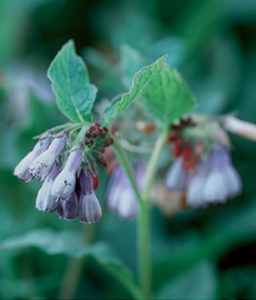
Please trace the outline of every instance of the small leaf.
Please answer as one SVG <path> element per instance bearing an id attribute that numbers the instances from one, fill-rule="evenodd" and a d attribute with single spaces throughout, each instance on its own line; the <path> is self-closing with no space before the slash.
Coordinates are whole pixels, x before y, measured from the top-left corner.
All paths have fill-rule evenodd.
<path id="1" fill-rule="evenodd" d="M 175 119 L 180 117 L 184 114 L 189 112 L 193 110 L 195 105 L 195 101 L 187 85 L 182 77 L 178 72 L 178 71 L 172 68 L 167 65 L 164 65 L 162 71 L 156 74 L 147 89 L 143 91 L 143 100 L 146 110 L 157 119 L 160 124 L 171 124 Z"/>
<path id="2" fill-rule="evenodd" d="M 155 74 L 160 72 L 163 66 L 166 56 L 162 56 L 164 57 L 159 58 L 156 62 L 148 66 L 143 68 L 137 72 L 133 78 L 132 86 L 129 92 L 125 94 L 116 97 L 104 111 L 105 123 L 106 125 L 110 123 L 122 114 L 133 102 L 145 89 L 148 86 Z"/>
<path id="3" fill-rule="evenodd" d="M 209 299 L 216 299 L 217 282 L 215 274 L 213 268 L 209 262 L 205 261 L 195 267 L 191 270 L 184 274 L 183 274 L 175 280 L 171 280 L 170 282 L 163 286 L 161 290 L 157 294 L 156 299 L 183 299 L 181 300 L 190 299 L 200 299 L 204 300 Z"/>
<path id="4" fill-rule="evenodd" d="M 75 122 L 91 121 L 91 112 L 96 95 L 97 90 L 95 86 L 89 83 L 89 80 L 85 64 L 81 58 L 75 53 L 75 49 L 73 41 L 68 41 L 58 53 L 48 69 L 48 76 L 52 82 L 52 86 L 56 96 L 56 100 L 59 108 L 69 119 Z"/>

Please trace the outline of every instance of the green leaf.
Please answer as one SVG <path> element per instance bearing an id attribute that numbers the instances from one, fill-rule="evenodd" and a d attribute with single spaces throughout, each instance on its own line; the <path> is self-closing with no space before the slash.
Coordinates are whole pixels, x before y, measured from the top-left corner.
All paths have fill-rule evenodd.
<path id="1" fill-rule="evenodd" d="M 162 288 L 157 294 L 156 299 L 200 299 L 204 300 L 211 299 L 216 299 L 217 282 L 215 274 L 213 268 L 209 262 L 205 261 L 198 265 L 194 268 L 176 279 L 171 281 L 162 287 Z"/>
<path id="2" fill-rule="evenodd" d="M 184 114 L 189 112 L 193 110 L 195 105 L 195 101 L 187 85 L 182 77 L 178 72 L 178 71 L 172 68 L 167 65 L 164 65 L 161 72 L 155 74 L 153 79 L 147 89 L 143 90 L 143 100 L 146 110 L 153 116 L 157 119 L 160 124 L 171 124 L 175 119 L 180 117 Z"/>
<path id="3" fill-rule="evenodd" d="M 96 95 L 97 90 L 95 86 L 89 83 L 89 79 L 85 65 L 82 59 L 75 53 L 75 49 L 73 41 L 68 41 L 58 53 L 48 69 L 48 76 L 52 82 L 52 86 L 55 93 L 58 106 L 63 113 L 71 120 L 75 122 L 91 121 L 91 112 Z"/>
<path id="4" fill-rule="evenodd" d="M 163 66 L 166 56 L 162 56 L 164 57 L 159 58 L 156 62 L 148 66 L 143 68 L 137 72 L 133 78 L 132 86 L 129 92 L 125 94 L 116 97 L 104 111 L 105 123 L 106 125 L 110 123 L 122 114 L 133 102 L 148 86 L 155 74 L 159 73 Z"/>
<path id="5" fill-rule="evenodd" d="M 123 45 L 121 49 L 120 68 L 121 66 L 122 74 L 122 81 L 125 87 L 129 88 L 131 86 L 133 75 L 137 72 L 142 68 L 150 63 L 150 60 L 140 54 L 139 52 L 127 45 Z"/>
<path id="6" fill-rule="evenodd" d="M 140 292 L 135 285 L 131 272 L 125 267 L 121 261 L 113 252 L 107 243 L 101 242 L 90 244 L 86 244 L 79 235 L 78 233 L 70 231 L 55 232 L 55 231 L 48 229 L 39 229 L 27 233 L 25 235 L 14 238 L 9 238 L 0 244 L 0 249 L 23 249 L 29 247 L 36 247 L 50 255 L 62 254 L 76 258 L 81 258 L 88 255 L 94 259 L 122 283 L 133 295 L 140 295 Z"/>

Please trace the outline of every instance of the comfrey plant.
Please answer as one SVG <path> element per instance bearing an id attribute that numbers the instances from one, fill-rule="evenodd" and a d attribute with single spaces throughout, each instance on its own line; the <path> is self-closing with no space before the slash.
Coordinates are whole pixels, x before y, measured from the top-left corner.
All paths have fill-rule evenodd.
<path id="1" fill-rule="evenodd" d="M 27 183 L 35 177 L 43 182 L 36 199 L 36 208 L 43 211 L 56 212 L 61 219 L 72 220 L 77 218 L 84 223 L 93 223 L 101 220 L 102 210 L 95 192 L 99 184 L 97 166 L 106 168 L 108 156 L 106 148 L 112 146 L 116 162 L 112 168 L 110 179 L 105 195 L 106 205 L 109 210 L 116 213 L 121 220 L 137 219 L 138 229 L 138 282 L 123 268 L 118 259 L 111 260 L 111 255 L 101 260 L 102 251 L 92 247 L 85 252 L 95 257 L 131 294 L 134 299 L 151 299 L 153 295 L 151 280 L 150 225 L 151 196 L 160 197 L 156 183 L 164 182 L 168 189 L 179 192 L 187 205 L 194 208 L 205 207 L 212 203 L 226 203 L 227 199 L 237 196 L 242 192 L 241 178 L 231 162 L 231 147 L 226 131 L 227 130 L 256 141 L 255 126 L 241 121 L 231 115 L 214 117 L 209 117 L 193 114 L 195 101 L 183 78 L 176 70 L 165 64 L 165 55 L 153 63 L 145 66 L 145 60 L 133 50 L 126 49 L 127 61 L 123 62 L 124 82 L 131 82 L 130 91 L 114 98 L 105 108 L 103 114 L 97 117 L 102 125 L 92 119 L 92 111 L 97 91 L 96 87 L 90 84 L 86 68 L 81 58 L 76 55 L 72 40 L 62 48 L 50 66 L 48 73 L 59 109 L 69 118 L 69 122 L 50 129 L 39 136 L 39 140 L 31 151 L 15 168 L 14 174 Z M 159 167 L 164 148 L 169 149 L 170 155 L 173 161 L 164 178 Z M 114 120 L 120 124 L 111 134 L 108 129 Z M 135 137 L 132 141 L 126 138 L 131 130 Z M 132 78 L 131 73 L 135 74 Z"/>

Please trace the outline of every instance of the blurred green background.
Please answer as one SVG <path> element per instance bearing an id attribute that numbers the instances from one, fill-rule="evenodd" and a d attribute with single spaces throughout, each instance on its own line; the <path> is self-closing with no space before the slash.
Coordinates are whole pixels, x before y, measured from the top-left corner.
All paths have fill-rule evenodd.
<path id="1" fill-rule="evenodd" d="M 66 122 L 65 117 L 57 109 L 46 73 L 49 64 L 63 44 L 70 39 L 74 39 L 79 54 L 85 59 L 92 82 L 99 87 L 98 101 L 105 98 L 109 99 L 125 89 L 119 81 L 119 66 L 120 50 L 123 44 L 127 44 L 152 60 L 168 52 L 168 63 L 183 74 L 197 100 L 197 111 L 206 114 L 221 114 L 229 112 L 237 112 L 240 119 L 256 123 L 256 0 L 250 0 L 115 0 L 0 0 L 0 146 L 0 241 L 13 237 L 18 237 L 40 228 L 53 229 L 57 231 L 70 230 L 89 234 L 92 228 L 77 221 L 69 222 L 60 220 L 55 213 L 51 214 L 35 210 L 35 198 L 40 185 L 35 179 L 28 186 L 12 175 L 15 166 L 34 145 L 32 138 L 50 127 Z M 152 247 L 155 296 L 160 299 L 256 299 L 256 144 L 231 135 L 234 163 L 241 175 L 244 185 L 243 195 L 231 200 L 224 206 L 213 206 L 207 209 L 180 211 L 170 218 L 166 218 L 156 207 L 152 211 Z M 74 297 L 80 299 L 129 299 L 129 294 L 92 260 L 79 261 L 75 269 L 71 267 L 73 260 L 63 255 L 49 255 L 40 249 L 28 247 L 21 250 L 0 250 L 0 298 L 5 299 L 50 299 L 57 298 L 64 285 L 74 284 L 65 280 L 64 275 L 76 283 Z M 115 216 L 106 212 L 97 227 L 96 241 L 108 241 L 130 269 L 136 270 L 136 221 L 122 222 Z M 101 170 L 100 187 L 97 192 L 102 205 L 107 176 Z M 76 280 L 75 275 L 80 273 L 80 277 Z"/>

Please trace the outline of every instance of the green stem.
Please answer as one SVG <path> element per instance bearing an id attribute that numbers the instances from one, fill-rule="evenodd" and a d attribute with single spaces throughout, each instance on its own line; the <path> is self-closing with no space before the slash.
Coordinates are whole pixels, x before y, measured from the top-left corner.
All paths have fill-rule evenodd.
<path id="1" fill-rule="evenodd" d="M 143 296 L 140 290 L 136 285 L 134 282 L 133 282 L 128 278 L 121 272 L 118 271 L 115 267 L 105 266 L 104 265 L 104 269 L 107 271 L 114 277 L 125 287 L 127 291 L 129 291 L 133 298 L 139 300 L 143 299 Z"/>
<path id="2" fill-rule="evenodd" d="M 118 140 L 116 138 L 115 140 L 115 144 L 114 142 L 113 147 L 118 158 L 120 163 L 124 169 L 131 183 L 133 189 L 139 202 L 142 203 L 142 198 L 139 191 L 137 184 L 134 178 L 134 177 L 130 164 L 126 155 Z"/>
<path id="3" fill-rule="evenodd" d="M 167 130 L 164 130 L 158 138 L 157 140 L 146 171 L 146 178 L 145 189 L 143 197 L 140 207 L 140 216 L 138 220 L 138 251 L 139 255 L 138 260 L 139 265 L 138 267 L 140 283 L 143 291 L 144 299 L 151 299 L 152 295 L 151 286 L 151 266 L 150 243 L 150 195 L 155 175 L 156 174 L 158 161 L 163 148 L 166 142 L 167 134 Z"/>

